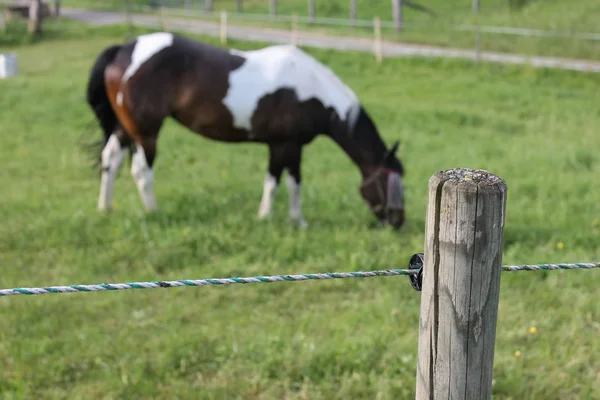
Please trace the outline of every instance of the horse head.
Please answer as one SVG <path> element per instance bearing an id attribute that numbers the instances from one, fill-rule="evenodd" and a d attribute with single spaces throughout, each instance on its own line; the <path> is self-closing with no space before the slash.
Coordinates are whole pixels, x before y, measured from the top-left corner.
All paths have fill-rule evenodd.
<path id="1" fill-rule="evenodd" d="M 396 155 L 399 144 L 397 140 L 390 149 L 386 151 L 382 159 L 376 167 L 372 169 L 371 173 L 365 176 L 360 186 L 360 193 L 372 212 L 381 222 L 385 222 L 391 225 L 394 229 L 398 229 L 403 225 L 405 218 L 404 195 L 402 178 L 403 174 L 403 169 L 401 164 Z"/>

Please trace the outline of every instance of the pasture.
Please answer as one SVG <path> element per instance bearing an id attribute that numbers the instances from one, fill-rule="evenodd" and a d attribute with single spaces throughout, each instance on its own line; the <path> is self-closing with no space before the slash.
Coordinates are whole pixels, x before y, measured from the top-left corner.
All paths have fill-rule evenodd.
<path id="1" fill-rule="evenodd" d="M 600 193 L 595 185 L 599 171 L 599 75 L 441 60 L 388 59 L 378 66 L 370 55 L 307 49 L 356 90 L 387 142 L 401 139 L 399 155 L 406 168 L 407 221 L 399 232 L 376 228 L 358 193 L 359 172 L 334 143 L 322 137 L 306 148 L 303 158 L 303 211 L 310 228 L 301 230 L 287 220 L 287 188 L 281 185 L 271 221 L 256 221 L 267 158 L 267 148 L 256 144 L 223 144 L 202 139 L 170 122 L 164 126 L 155 168 L 155 188 L 160 211 L 146 216 L 126 162 L 116 183 L 114 213 L 104 216 L 95 211 L 100 178 L 78 143 L 99 138 L 100 130 L 86 131 L 92 115 L 84 100 L 88 71 L 99 50 L 124 37 L 126 28 L 102 28 L 9 49 L 18 53 L 21 76 L 0 83 L 0 188 L 0 287 L 242 276 L 270 274 L 405 268 L 411 255 L 422 251 L 428 178 L 436 171 L 459 166 L 488 169 L 507 181 L 508 193 L 503 264 L 600 260 Z M 334 399 L 414 399 L 420 297 L 404 277 L 349 280 L 0 298 L 0 393 L 2 398 L 57 398 Z M 597 306 L 599 271 L 569 271 L 502 273 L 494 374 L 494 399 L 592 399 L 600 397 L 600 313 Z M 250 49 L 261 44 L 230 41 L 232 47 Z"/>

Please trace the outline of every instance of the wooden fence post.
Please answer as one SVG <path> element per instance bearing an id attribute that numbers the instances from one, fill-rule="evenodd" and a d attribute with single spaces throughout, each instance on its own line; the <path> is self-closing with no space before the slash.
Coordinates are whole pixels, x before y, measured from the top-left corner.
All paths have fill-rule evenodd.
<path id="1" fill-rule="evenodd" d="M 310 24 L 314 24 L 315 22 L 315 0 L 308 0 L 308 10 L 309 22 Z"/>
<path id="2" fill-rule="evenodd" d="M 380 17 L 376 16 L 373 21 L 374 33 L 375 38 L 374 41 L 374 51 L 376 58 L 377 63 L 380 64 L 382 61 L 382 51 L 381 30 Z"/>
<path id="3" fill-rule="evenodd" d="M 291 39 L 291 43 L 293 46 L 297 46 L 298 38 L 298 17 L 296 13 L 292 13 Z"/>
<path id="4" fill-rule="evenodd" d="M 128 39 L 130 39 L 134 36 L 132 8 L 131 0 L 125 0 L 125 12 L 126 22 L 128 29 Z"/>
<path id="5" fill-rule="evenodd" d="M 211 0 L 204 0 L 205 10 L 205 12 L 209 13 L 213 11 L 213 1 Z"/>
<path id="6" fill-rule="evenodd" d="M 34 35 L 38 35 L 42 33 L 42 20 L 43 16 L 42 11 L 42 5 L 41 0 L 31 0 L 29 7 L 28 32 L 30 34 Z"/>
<path id="7" fill-rule="evenodd" d="M 394 25 L 396 31 L 400 31 L 402 29 L 403 21 L 403 4 L 402 0 L 392 0 L 392 6 Z"/>
<path id="8" fill-rule="evenodd" d="M 54 3 L 54 13 L 55 17 L 59 17 L 60 15 L 61 1 L 59 0 L 55 0 Z"/>
<path id="9" fill-rule="evenodd" d="M 472 9 L 473 13 L 478 13 L 480 8 L 480 1 L 478 0 L 473 0 L 472 3 Z"/>
<path id="10" fill-rule="evenodd" d="M 167 21 L 168 14 L 167 7 L 165 6 L 160 6 L 159 13 L 160 22 L 161 30 L 164 32 L 168 32 L 168 28 Z"/>
<path id="11" fill-rule="evenodd" d="M 477 62 L 481 62 L 481 43 L 482 39 L 481 30 L 479 23 L 476 25 L 475 40 L 475 58 Z"/>
<path id="12" fill-rule="evenodd" d="M 237 13 L 242 13 L 243 11 L 243 7 L 242 0 L 236 0 L 236 9 Z"/>
<path id="13" fill-rule="evenodd" d="M 220 40 L 221 44 L 226 44 L 227 42 L 227 12 L 224 10 L 222 10 L 220 16 L 221 16 L 220 21 Z"/>
<path id="14" fill-rule="evenodd" d="M 350 22 L 352 26 L 355 26 L 356 25 L 357 15 L 357 0 L 350 0 Z"/>
<path id="15" fill-rule="evenodd" d="M 277 11 L 277 0 L 270 0 L 270 6 L 269 10 L 270 18 L 273 19 L 276 17 Z"/>
<path id="16" fill-rule="evenodd" d="M 497 176 L 486 171 L 459 168 L 435 173 L 429 181 L 429 198 L 427 210 L 424 262 L 419 333 L 416 399 L 463 399 L 476 400 L 491 399 L 493 365 L 498 307 L 507 188 L 505 182 Z"/>

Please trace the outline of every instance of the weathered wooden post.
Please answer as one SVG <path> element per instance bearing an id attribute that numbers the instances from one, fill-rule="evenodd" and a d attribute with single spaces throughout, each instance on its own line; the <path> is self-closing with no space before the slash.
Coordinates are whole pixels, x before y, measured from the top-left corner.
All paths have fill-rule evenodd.
<path id="1" fill-rule="evenodd" d="M 59 17 L 60 15 L 61 1 L 59 0 L 55 0 L 54 2 L 55 6 L 54 9 L 55 13 L 55 17 Z"/>
<path id="2" fill-rule="evenodd" d="M 497 176 L 486 171 L 459 168 L 435 173 L 429 181 L 429 198 L 427 214 L 422 292 L 420 314 L 416 399 L 457 399 L 474 400 L 491 399 L 493 365 L 498 307 L 507 188 L 505 182 Z"/>
<path id="3" fill-rule="evenodd" d="M 478 0 L 473 0 L 472 3 L 472 9 L 473 13 L 478 13 L 480 8 L 480 1 Z"/>
<path id="4" fill-rule="evenodd" d="M 242 13 L 243 11 L 243 7 L 242 0 L 236 0 L 236 12 L 238 13 Z"/>
<path id="5" fill-rule="evenodd" d="M 353 27 L 354 26 L 356 25 L 357 15 L 357 0 L 350 0 L 350 23 Z"/>
<path id="6" fill-rule="evenodd" d="M 275 19 L 277 12 L 277 0 L 270 0 L 269 5 L 270 3 L 269 11 L 270 17 L 271 19 Z"/>
<path id="7" fill-rule="evenodd" d="M 315 22 L 315 0 L 308 0 L 308 8 L 309 24 L 314 24 Z"/>

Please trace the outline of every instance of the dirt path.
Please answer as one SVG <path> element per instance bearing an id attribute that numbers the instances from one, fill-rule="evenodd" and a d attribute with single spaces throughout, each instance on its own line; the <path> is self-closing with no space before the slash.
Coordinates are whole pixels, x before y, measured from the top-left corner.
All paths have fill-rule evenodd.
<path id="1" fill-rule="evenodd" d="M 505 53 L 481 52 L 481 60 L 498 63 L 511 64 L 530 64 L 536 67 L 556 68 L 580 71 L 600 72 L 600 61 L 568 59 L 550 57 L 528 56 Z M 458 58 L 463 59 L 476 59 L 476 52 L 471 50 L 388 42 L 383 42 L 382 49 L 384 57 L 393 57 L 412 56 Z M 373 52 L 373 41 L 364 39 L 320 34 L 303 31 L 299 33 L 297 43 L 302 46 L 369 52 Z M 227 34 L 231 38 L 272 43 L 291 43 L 291 35 L 289 31 L 274 29 L 266 29 L 253 27 L 229 25 Z M 109 25 L 121 23 L 125 23 L 125 17 L 122 13 L 97 11 L 81 9 L 64 8 L 60 10 L 64 17 L 96 25 Z M 219 36 L 219 24 L 211 22 L 182 18 L 170 17 L 166 19 L 170 29 L 214 36 Z M 134 14 L 133 19 L 134 24 L 141 26 L 159 28 L 158 17 L 139 14 Z"/>

